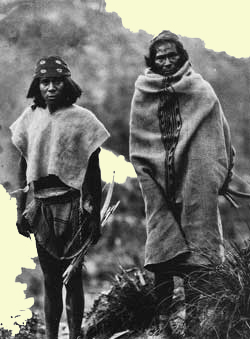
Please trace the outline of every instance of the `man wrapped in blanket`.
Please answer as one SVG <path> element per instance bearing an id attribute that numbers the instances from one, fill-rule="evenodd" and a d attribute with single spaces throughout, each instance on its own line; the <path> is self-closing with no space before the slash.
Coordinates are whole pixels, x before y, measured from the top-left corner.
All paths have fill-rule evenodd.
<path id="1" fill-rule="evenodd" d="M 98 241 L 100 234 L 101 181 L 99 163 L 99 157 L 100 147 L 110 134 L 92 112 L 75 104 L 81 93 L 80 87 L 72 80 L 70 71 L 66 63 L 59 56 L 48 56 L 40 59 L 36 66 L 35 74 L 26 97 L 34 99 L 32 103 L 10 127 L 12 134 L 12 141 L 21 154 L 19 168 L 19 184 L 21 188 L 33 186 L 34 198 L 26 208 L 27 189 L 17 192 L 17 225 L 19 233 L 27 237 L 31 231 L 35 236 L 39 260 L 44 275 L 45 297 L 45 318 L 47 339 L 57 339 L 59 324 L 63 307 L 62 297 L 63 273 L 69 264 L 71 255 L 80 249 L 84 240 L 92 232 L 94 242 Z M 69 339 L 75 339 L 80 336 L 84 307 L 84 297 L 82 285 L 82 274 L 80 266 L 74 273 L 66 287 L 66 308 L 70 335 Z M 81 228 L 84 222 L 86 227 Z"/>
<path id="2" fill-rule="evenodd" d="M 147 237 L 145 249 L 145 268 L 154 273 L 156 291 L 159 301 L 160 318 L 165 322 L 166 337 L 172 330 L 166 326 L 171 306 L 174 287 L 174 276 L 184 276 L 210 264 L 205 254 L 217 256 L 218 262 L 223 258 L 223 237 L 221 221 L 218 206 L 218 195 L 225 193 L 232 174 L 234 152 L 231 143 L 229 127 L 218 99 L 210 84 L 194 71 L 190 63 L 188 54 L 178 36 L 168 31 L 163 31 L 150 42 L 149 55 L 145 58 L 148 68 L 136 80 L 131 109 L 130 132 L 130 157 L 138 177 L 145 205 L 147 229 Z M 186 295 L 187 303 L 190 296 Z"/>

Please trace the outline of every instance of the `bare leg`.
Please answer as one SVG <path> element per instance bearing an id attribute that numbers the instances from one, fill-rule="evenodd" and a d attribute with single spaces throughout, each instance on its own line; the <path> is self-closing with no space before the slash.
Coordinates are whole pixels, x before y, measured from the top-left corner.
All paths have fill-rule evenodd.
<path id="1" fill-rule="evenodd" d="M 174 289 L 174 281 L 173 276 L 174 275 L 163 272 L 159 272 L 155 273 L 155 293 L 158 301 L 159 313 L 162 314 L 169 314 L 172 305 L 172 301 Z"/>
<path id="2" fill-rule="evenodd" d="M 49 276 L 45 277 L 45 294 L 44 303 L 45 319 L 47 339 L 58 339 L 58 332 L 60 320 L 62 313 L 63 308 L 62 295 L 62 284 L 55 278 L 51 279 Z"/>
<path id="3" fill-rule="evenodd" d="M 159 321 L 159 327 L 160 333 L 162 338 L 168 338 L 171 336 L 172 332 L 169 321 L 169 317 L 171 312 L 172 301 L 174 289 L 174 282 L 173 275 L 168 273 L 162 272 L 155 272 L 155 292 L 157 299 L 158 303 Z"/>
<path id="4" fill-rule="evenodd" d="M 196 267 L 190 268 L 191 275 L 185 277 L 184 280 L 185 297 L 186 307 L 186 336 L 195 336 L 199 335 L 200 323 L 199 313 L 197 313 L 198 300 L 201 294 L 199 291 L 204 291 L 204 286 L 208 286 L 209 276 L 209 271 L 202 267 Z"/>
<path id="5" fill-rule="evenodd" d="M 84 295 L 82 283 L 82 275 L 80 269 L 71 279 L 66 287 L 66 308 L 69 330 L 70 334 L 69 335 L 69 339 L 76 339 L 81 333 L 81 326 L 83 317 L 84 309 Z"/>
<path id="6" fill-rule="evenodd" d="M 61 264 L 58 260 L 54 258 L 42 247 L 37 243 L 37 249 L 40 265 L 43 272 L 45 292 L 44 303 L 45 320 L 46 330 L 47 339 L 58 339 L 58 332 L 60 320 L 62 313 L 63 308 L 62 295 L 62 289 Z"/>

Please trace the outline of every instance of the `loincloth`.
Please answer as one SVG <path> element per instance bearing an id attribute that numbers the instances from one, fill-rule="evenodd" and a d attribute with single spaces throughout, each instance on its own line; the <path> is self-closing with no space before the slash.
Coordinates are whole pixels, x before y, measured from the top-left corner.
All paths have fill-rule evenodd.
<path id="1" fill-rule="evenodd" d="M 31 230 L 38 244 L 44 248 L 47 252 L 57 259 L 60 259 L 65 256 L 69 257 L 79 250 L 86 239 L 89 235 L 89 230 L 88 223 L 86 223 L 80 232 L 75 236 L 83 221 L 88 217 L 88 212 L 80 212 L 80 191 L 74 190 L 59 196 L 55 196 L 47 198 L 39 198 L 35 197 L 27 207 L 24 214 L 30 225 Z M 68 248 L 74 237 L 75 239 L 72 245 L 68 250 Z"/>

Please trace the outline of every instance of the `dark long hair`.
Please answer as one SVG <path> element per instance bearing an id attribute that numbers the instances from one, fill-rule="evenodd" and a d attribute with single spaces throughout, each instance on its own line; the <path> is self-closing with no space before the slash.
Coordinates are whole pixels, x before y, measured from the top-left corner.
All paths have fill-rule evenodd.
<path id="1" fill-rule="evenodd" d="M 75 103 L 77 99 L 81 96 L 82 92 L 81 88 L 79 86 L 76 82 L 73 81 L 71 77 L 62 77 L 63 83 L 64 81 L 63 95 L 63 99 L 62 106 L 64 107 L 68 107 Z M 39 84 L 40 86 L 40 78 L 35 78 L 32 82 L 28 91 L 27 98 L 33 98 L 33 102 L 32 106 L 31 106 L 34 111 L 36 107 L 46 108 L 46 104 L 41 94 Z"/>
<path id="2" fill-rule="evenodd" d="M 173 39 L 160 39 L 162 40 L 158 40 L 149 47 L 149 55 L 144 57 L 145 59 L 146 66 L 150 68 L 153 71 L 155 71 L 155 63 L 156 49 L 156 45 L 164 41 L 168 41 L 174 43 L 176 47 L 177 52 L 180 56 L 181 57 L 180 62 L 180 66 L 182 66 L 189 58 L 187 51 L 184 48 L 181 42 L 177 40 Z"/>

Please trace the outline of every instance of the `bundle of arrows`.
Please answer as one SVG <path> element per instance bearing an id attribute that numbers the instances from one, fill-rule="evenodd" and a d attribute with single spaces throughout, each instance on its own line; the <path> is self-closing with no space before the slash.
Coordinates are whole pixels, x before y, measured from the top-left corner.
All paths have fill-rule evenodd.
<path id="1" fill-rule="evenodd" d="M 72 259 L 70 264 L 67 268 L 63 274 L 63 284 L 67 285 L 75 269 L 81 265 L 84 260 L 84 258 L 90 248 L 93 244 L 93 229 L 88 238 L 84 242 L 81 248 L 73 255 L 66 259 Z M 112 214 L 113 214 L 119 205 L 120 201 L 118 201 L 113 205 L 110 206 L 112 196 L 114 188 L 114 175 L 113 180 L 109 186 L 107 194 L 101 212 L 101 228 L 103 228 Z M 71 246 L 78 235 L 83 228 L 88 225 L 90 219 L 86 217 L 82 222 L 82 226 L 77 232 L 69 245 L 69 247 Z M 106 184 L 103 190 L 105 190 Z"/>

